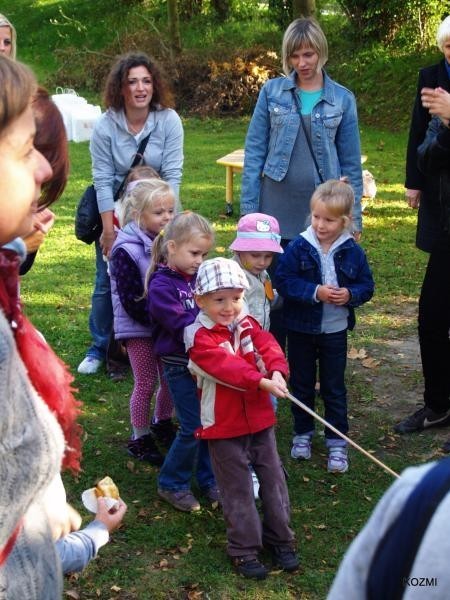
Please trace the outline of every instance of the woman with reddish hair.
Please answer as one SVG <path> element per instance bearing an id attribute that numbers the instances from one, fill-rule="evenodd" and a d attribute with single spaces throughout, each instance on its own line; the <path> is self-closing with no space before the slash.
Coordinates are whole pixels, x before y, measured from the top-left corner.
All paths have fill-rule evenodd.
<path id="1" fill-rule="evenodd" d="M 112 67 L 106 82 L 104 100 L 107 110 L 96 122 L 90 144 L 94 183 L 99 211 L 102 219 L 103 230 L 99 240 L 95 240 L 96 260 L 96 274 L 89 323 L 92 343 L 78 369 L 79 374 L 95 374 L 105 360 L 113 326 L 113 317 L 110 282 L 106 262 L 117 234 L 113 221 L 114 209 L 114 197 L 129 169 L 141 142 L 148 137 L 141 163 L 152 166 L 161 178 L 169 183 L 178 199 L 183 165 L 183 128 L 180 117 L 173 109 L 173 98 L 157 64 L 141 51 L 120 56 Z M 112 378 L 121 377 L 114 366 L 107 370 Z"/>
<path id="2" fill-rule="evenodd" d="M 33 264 L 38 250 L 54 222 L 55 215 L 48 207 L 60 198 L 66 186 L 69 172 L 69 162 L 67 138 L 63 121 L 60 111 L 50 97 L 46 89 L 39 86 L 32 100 L 32 108 L 36 125 L 36 134 L 34 142 L 35 147 L 43 154 L 50 164 L 53 173 L 52 178 L 42 184 L 40 197 L 38 201 L 38 209 L 34 216 L 34 224 L 33 231 L 28 235 L 24 239 L 27 250 L 27 256 L 20 268 L 20 274 L 24 275 L 29 271 Z"/>

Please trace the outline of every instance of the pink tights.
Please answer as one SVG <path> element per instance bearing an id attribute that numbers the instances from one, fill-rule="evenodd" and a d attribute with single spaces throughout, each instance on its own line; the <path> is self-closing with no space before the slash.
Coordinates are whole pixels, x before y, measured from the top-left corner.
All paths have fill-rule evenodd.
<path id="1" fill-rule="evenodd" d="M 173 404 L 167 384 L 162 374 L 162 369 L 160 362 L 154 354 L 151 339 L 147 338 L 131 338 L 126 340 L 126 345 L 134 377 L 134 386 L 130 401 L 130 413 L 132 426 L 138 428 L 145 428 L 150 426 L 150 409 L 152 397 L 159 380 L 160 385 L 156 394 L 154 417 L 155 421 L 171 419 L 173 411 Z"/>

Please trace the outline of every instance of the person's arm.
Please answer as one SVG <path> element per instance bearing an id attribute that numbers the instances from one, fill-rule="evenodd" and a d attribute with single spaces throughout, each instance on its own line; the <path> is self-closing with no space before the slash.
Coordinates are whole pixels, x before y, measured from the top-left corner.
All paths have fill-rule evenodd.
<path id="1" fill-rule="evenodd" d="M 121 523 L 127 508 L 124 502 L 120 500 L 118 506 L 108 512 L 104 499 L 100 497 L 97 500 L 98 504 L 98 508 L 95 520 L 79 531 L 68 534 L 56 542 L 56 549 L 61 560 L 62 568 L 64 574 L 82 571 L 97 554 L 100 548 L 106 544 L 109 540 L 109 534 L 115 530 Z"/>
<path id="2" fill-rule="evenodd" d="M 165 129 L 164 133 L 165 137 L 162 158 L 160 174 L 161 178 L 169 183 L 173 189 L 178 200 L 179 193 L 182 176 L 183 162 L 184 158 L 183 149 L 184 134 L 181 119 L 175 111 L 170 110 L 165 121 Z M 150 142 L 151 147 L 151 137 Z"/>
<path id="3" fill-rule="evenodd" d="M 419 145 L 423 142 L 430 118 L 428 111 L 423 106 L 421 100 L 421 90 L 425 84 L 423 70 L 419 73 L 414 104 L 412 112 L 406 155 L 406 179 L 405 177 L 406 198 L 409 205 L 413 208 L 417 208 L 420 202 L 421 191 L 424 186 L 424 176 L 418 168 L 417 163 L 417 150 Z"/>
<path id="4" fill-rule="evenodd" d="M 424 141 L 419 147 L 417 151 L 417 156 L 418 166 L 422 173 L 428 176 L 437 174 L 443 169 L 448 169 L 450 154 L 450 129 L 443 125 L 439 117 L 434 117 L 430 122 Z"/>
<path id="5" fill-rule="evenodd" d="M 301 258 L 299 248 L 295 242 L 291 242 L 282 255 L 278 259 L 274 279 L 274 285 L 282 297 L 307 304 L 314 304 L 318 302 L 316 295 L 316 291 L 318 287 L 318 283 L 314 282 L 310 282 L 303 278 L 300 268 L 300 264 L 304 262 Z M 315 267 L 310 257 L 311 269 Z"/>
<path id="6" fill-rule="evenodd" d="M 430 88 L 423 88 L 421 91 L 421 99 L 423 107 L 429 111 L 430 115 L 436 116 L 440 118 L 447 127 L 450 119 L 450 94 L 445 90 L 441 88 L 432 89 Z"/>
<path id="7" fill-rule="evenodd" d="M 356 102 L 353 94 L 349 94 L 344 109 L 341 121 L 338 127 L 336 134 L 335 142 L 337 154 L 341 170 L 341 176 L 347 178 L 348 182 L 353 188 L 355 199 L 353 210 L 353 226 L 356 232 L 362 232 L 362 218 L 361 199 L 363 191 L 363 187 L 361 161 L 361 154 L 359 130 Z"/>
<path id="8" fill-rule="evenodd" d="M 147 305 L 150 317 L 153 322 L 158 323 L 161 328 L 169 331 L 171 337 L 182 343 L 184 339 L 184 331 L 186 327 L 192 323 L 195 319 L 196 314 L 185 309 L 180 301 L 176 288 L 166 282 L 162 282 L 155 279 L 150 282 Z"/>
<path id="9" fill-rule="evenodd" d="M 102 118 L 94 128 L 90 143 L 90 150 L 92 161 L 92 168 L 94 185 L 96 192 L 98 208 L 101 216 L 103 229 L 100 239 L 100 244 L 105 255 L 108 257 L 116 236 L 113 225 L 114 203 L 114 192 L 115 170 L 110 134 L 107 131 Z"/>
<path id="10" fill-rule="evenodd" d="M 374 282 L 371 270 L 364 252 L 361 248 L 358 247 L 360 256 L 359 259 L 358 271 L 354 282 L 345 285 L 350 294 L 350 298 L 346 304 L 347 305 L 355 308 L 368 301 L 372 298 L 374 291 Z"/>
<path id="11" fill-rule="evenodd" d="M 139 269 L 135 262 L 130 256 L 127 251 L 122 248 L 118 248 L 114 253 L 110 260 L 110 274 L 114 276 L 120 301 L 124 309 L 131 318 L 144 325 L 150 324 L 147 308 L 147 299 L 143 295 L 143 286 Z"/>
<path id="12" fill-rule="evenodd" d="M 241 215 L 257 212 L 259 207 L 259 200 L 262 174 L 268 151 L 270 135 L 270 118 L 268 108 L 267 90 L 265 84 L 260 92 L 247 133 L 245 144 L 245 153 L 241 187 L 240 208 Z"/>

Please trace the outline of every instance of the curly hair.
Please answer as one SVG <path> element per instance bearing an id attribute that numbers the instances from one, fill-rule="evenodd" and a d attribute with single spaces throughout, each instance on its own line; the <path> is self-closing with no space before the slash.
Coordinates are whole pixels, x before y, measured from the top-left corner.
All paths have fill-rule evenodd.
<path id="1" fill-rule="evenodd" d="M 142 66 L 146 68 L 152 76 L 153 84 L 153 96 L 150 105 L 151 111 L 174 107 L 173 95 L 156 62 L 142 52 L 131 52 L 118 57 L 113 65 L 107 78 L 103 96 L 105 107 L 120 110 L 124 108 L 124 101 L 123 88 L 127 83 L 129 72 L 132 68 Z"/>

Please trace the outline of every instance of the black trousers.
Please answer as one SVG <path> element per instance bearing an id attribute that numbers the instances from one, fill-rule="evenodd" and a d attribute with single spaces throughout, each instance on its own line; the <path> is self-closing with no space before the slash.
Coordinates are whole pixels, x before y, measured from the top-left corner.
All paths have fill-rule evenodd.
<path id="1" fill-rule="evenodd" d="M 430 255 L 421 291 L 419 302 L 419 322 L 418 331 L 425 388 L 424 395 L 425 404 L 434 411 L 440 413 L 444 412 L 450 408 L 450 341 L 449 337 L 450 321 L 450 242 L 437 245 Z"/>

